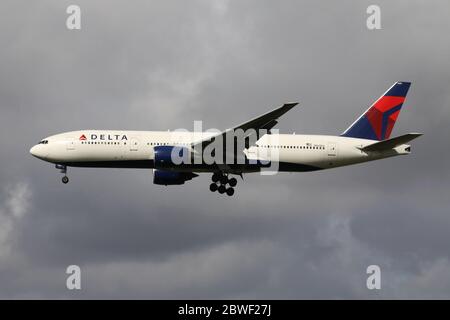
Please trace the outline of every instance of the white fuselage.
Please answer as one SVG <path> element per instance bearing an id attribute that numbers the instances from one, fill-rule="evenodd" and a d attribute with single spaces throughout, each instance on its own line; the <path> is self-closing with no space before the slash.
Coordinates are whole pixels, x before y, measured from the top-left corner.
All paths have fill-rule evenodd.
<path id="1" fill-rule="evenodd" d="M 43 160 L 53 163 L 68 166 L 93 167 L 138 168 L 154 168 L 154 147 L 163 145 L 172 146 L 189 146 L 193 143 L 214 135 L 214 133 L 143 131 L 100 130 L 84 130 L 64 133 L 51 136 L 46 138 L 30 150 L 33 155 Z M 252 146 L 244 150 L 247 159 L 271 162 L 280 164 L 274 168 L 279 171 L 311 171 L 349 165 L 409 153 L 408 145 L 404 145 L 382 152 L 365 152 L 360 149 L 377 141 L 339 136 L 315 135 L 280 134 L 270 134 L 262 137 Z M 258 171 L 258 165 L 244 164 L 228 171 L 250 172 Z M 213 172 L 218 170 L 216 165 L 203 165 L 189 171 Z M 180 172 L 187 169 L 180 167 Z M 221 171 L 227 170 L 222 167 Z"/>

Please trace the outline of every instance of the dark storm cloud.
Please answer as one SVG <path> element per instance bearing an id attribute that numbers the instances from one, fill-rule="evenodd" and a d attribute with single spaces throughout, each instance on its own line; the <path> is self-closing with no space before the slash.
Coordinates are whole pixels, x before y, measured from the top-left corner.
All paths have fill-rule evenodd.
<path id="1" fill-rule="evenodd" d="M 367 1 L 179 1 L 167 2 L 77 1 L 82 10 L 82 31 L 68 31 L 65 27 L 67 1 L 4 1 L 1 5 L 4 17 L 0 22 L 0 129 L 2 150 L 0 225 L 0 297 L 171 298 L 437 298 L 450 297 L 450 263 L 446 245 L 449 241 L 448 156 L 450 86 L 448 1 L 377 1 L 382 10 L 382 31 L 368 31 L 365 25 Z M 58 173 L 52 166 L 29 157 L 28 150 L 36 141 L 50 134 L 83 128 L 160 130 L 193 127 L 192 120 L 205 120 L 204 127 L 226 128 L 287 101 L 300 100 L 300 106 L 289 113 L 279 125 L 282 132 L 338 134 L 344 130 L 364 109 L 397 79 L 414 82 L 393 134 L 418 131 L 426 134 L 413 143 L 413 155 L 356 166 L 309 174 L 249 175 L 239 184 L 233 200 L 208 192 L 208 175 L 196 179 L 183 187 L 163 188 L 152 184 L 151 170 L 70 169 L 71 184 L 61 186 Z M 65 267 L 74 263 L 82 266 L 83 291 L 74 293 L 65 289 Z M 366 267 L 373 263 L 382 266 L 382 291 L 374 292 L 365 289 Z"/>

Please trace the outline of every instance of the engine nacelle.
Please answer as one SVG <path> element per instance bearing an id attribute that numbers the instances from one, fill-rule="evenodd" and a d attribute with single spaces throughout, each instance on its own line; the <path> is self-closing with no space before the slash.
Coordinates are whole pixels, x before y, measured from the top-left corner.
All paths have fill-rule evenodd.
<path id="1" fill-rule="evenodd" d="M 182 166 L 188 162 L 190 154 L 189 150 L 187 148 L 179 146 L 155 146 L 154 149 L 154 167 L 157 169 L 161 168 L 162 169 L 172 169 L 177 167 Z"/>
<path id="2" fill-rule="evenodd" d="M 163 185 L 179 185 L 183 184 L 187 181 L 199 175 L 191 172 L 181 172 L 155 169 L 154 171 L 153 182 L 154 184 Z"/>

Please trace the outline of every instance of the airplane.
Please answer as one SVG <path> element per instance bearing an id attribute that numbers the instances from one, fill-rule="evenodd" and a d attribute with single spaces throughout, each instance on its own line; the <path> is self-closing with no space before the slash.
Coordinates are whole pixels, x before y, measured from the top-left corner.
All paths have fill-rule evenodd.
<path id="1" fill-rule="evenodd" d="M 396 82 L 341 134 L 336 136 L 326 135 L 284 134 L 273 133 L 280 117 L 299 103 L 286 103 L 280 107 L 239 125 L 221 132 L 208 132 L 93 130 L 72 131 L 46 137 L 30 149 L 30 153 L 35 157 L 54 164 L 63 173 L 62 182 L 68 184 L 67 167 L 138 168 L 153 169 L 153 183 L 159 185 L 181 185 L 203 173 L 212 173 L 212 181 L 209 187 L 210 191 L 233 196 L 237 180 L 233 175 L 243 178 L 243 174 L 268 170 L 275 168 L 275 172 L 303 172 L 321 170 L 356 164 L 411 153 L 411 147 L 408 142 L 422 135 L 421 133 L 411 133 L 389 138 L 404 102 L 411 82 Z M 242 142 L 234 141 L 231 147 L 211 147 L 238 131 L 245 133 L 241 136 Z M 203 151 L 210 147 L 210 155 L 221 154 L 213 161 L 207 162 Z M 187 161 L 178 161 L 174 156 L 178 156 Z"/>

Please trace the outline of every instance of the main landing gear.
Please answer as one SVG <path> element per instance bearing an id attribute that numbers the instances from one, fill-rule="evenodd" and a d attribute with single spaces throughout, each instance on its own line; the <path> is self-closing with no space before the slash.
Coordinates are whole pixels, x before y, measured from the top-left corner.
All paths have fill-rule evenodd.
<path id="1" fill-rule="evenodd" d="M 69 181 L 69 179 L 66 174 L 67 172 L 67 166 L 58 164 L 57 163 L 55 167 L 61 170 L 59 171 L 65 175 L 62 178 L 62 182 L 63 184 L 67 184 Z"/>
<path id="2" fill-rule="evenodd" d="M 226 175 L 222 173 L 217 172 L 213 174 L 212 179 L 213 183 L 210 184 L 210 191 L 213 192 L 217 191 L 221 194 L 225 193 L 229 196 L 232 196 L 234 193 L 234 188 L 237 184 L 237 180 L 234 178 L 228 178 L 228 175 Z M 229 185 L 228 189 L 227 185 Z"/>

